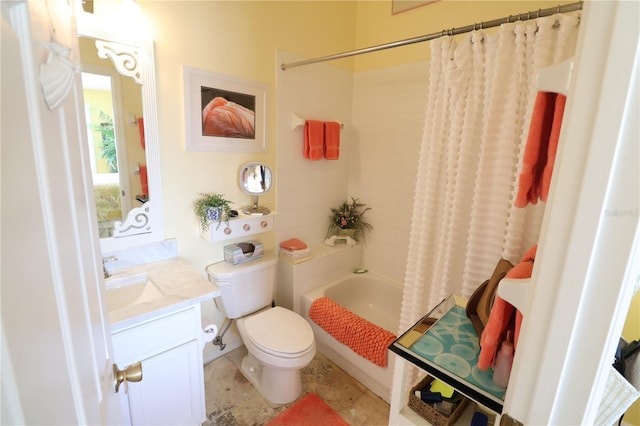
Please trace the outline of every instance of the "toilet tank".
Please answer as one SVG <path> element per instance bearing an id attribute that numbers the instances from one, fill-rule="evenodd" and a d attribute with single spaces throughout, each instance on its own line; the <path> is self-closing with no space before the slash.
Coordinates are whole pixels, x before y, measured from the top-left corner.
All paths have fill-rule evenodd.
<path id="1" fill-rule="evenodd" d="M 235 265 L 225 261 L 209 265 L 206 269 L 210 280 L 218 286 L 220 290 L 222 303 L 229 319 L 235 319 L 251 313 L 270 305 L 273 299 L 276 274 L 277 257 L 272 254 L 265 254 L 262 258 Z"/>

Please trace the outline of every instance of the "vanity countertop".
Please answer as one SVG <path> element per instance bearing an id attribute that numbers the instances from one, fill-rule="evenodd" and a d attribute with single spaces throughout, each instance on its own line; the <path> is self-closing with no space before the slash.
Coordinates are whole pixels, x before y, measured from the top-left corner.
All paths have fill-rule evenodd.
<path id="1" fill-rule="evenodd" d="M 187 262 L 183 259 L 178 257 L 130 267 L 113 272 L 110 278 L 105 279 L 108 290 L 111 282 L 129 276 L 142 273 L 147 274 L 160 291 L 163 296 L 146 302 L 124 307 L 109 312 L 109 320 L 113 331 L 117 330 L 172 311 L 211 299 L 220 295 L 219 288 L 201 275 Z"/>

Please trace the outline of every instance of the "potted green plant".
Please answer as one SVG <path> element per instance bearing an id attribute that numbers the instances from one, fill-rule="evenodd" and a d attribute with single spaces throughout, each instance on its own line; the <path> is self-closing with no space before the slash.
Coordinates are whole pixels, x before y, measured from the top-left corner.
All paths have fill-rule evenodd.
<path id="1" fill-rule="evenodd" d="M 198 219 L 201 228 L 203 232 L 209 231 L 210 222 L 217 222 L 216 230 L 219 228 L 223 219 L 228 227 L 232 201 L 226 199 L 223 194 L 215 193 L 200 193 L 200 197 L 194 201 L 193 205 L 195 214 Z"/>
<path id="2" fill-rule="evenodd" d="M 365 221 L 364 214 L 372 208 L 360 202 L 358 198 L 351 197 L 351 201 L 344 201 L 338 208 L 331 208 L 330 222 L 328 230 L 328 236 L 337 235 L 347 235 L 359 241 L 360 237 L 364 240 L 366 232 L 374 229 L 372 225 Z"/>

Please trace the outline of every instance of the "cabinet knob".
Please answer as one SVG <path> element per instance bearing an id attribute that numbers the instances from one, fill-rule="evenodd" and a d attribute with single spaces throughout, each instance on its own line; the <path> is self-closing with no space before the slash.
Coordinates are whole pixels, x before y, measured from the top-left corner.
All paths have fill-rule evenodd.
<path id="1" fill-rule="evenodd" d="M 129 382 L 139 382 L 143 379 L 142 366 L 142 362 L 138 362 L 127 367 L 123 370 L 119 370 L 116 364 L 113 364 L 113 368 L 114 386 L 115 392 L 117 393 L 121 384 L 126 381 Z"/>
<path id="2" fill-rule="evenodd" d="M 225 228 L 223 232 L 224 232 L 225 235 L 227 235 L 231 234 L 232 231 L 231 228 L 227 227 L 228 228 Z"/>
<path id="3" fill-rule="evenodd" d="M 266 228 L 268 226 L 268 222 L 264 220 L 262 221 L 261 221 L 260 225 L 262 228 Z"/>
<path id="4" fill-rule="evenodd" d="M 245 224 L 243 227 L 243 230 L 248 232 L 249 230 L 250 232 L 251 226 L 249 224 Z"/>

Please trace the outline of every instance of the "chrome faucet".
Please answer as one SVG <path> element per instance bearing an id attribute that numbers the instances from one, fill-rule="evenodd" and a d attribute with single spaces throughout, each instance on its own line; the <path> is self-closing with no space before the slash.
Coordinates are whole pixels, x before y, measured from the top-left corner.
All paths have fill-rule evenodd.
<path id="1" fill-rule="evenodd" d="M 102 262 L 104 277 L 105 279 L 110 277 L 111 275 L 108 271 L 105 264 L 107 262 L 111 262 L 116 261 L 119 259 L 115 256 L 110 256 L 105 258 L 104 259 L 103 257 Z"/>

